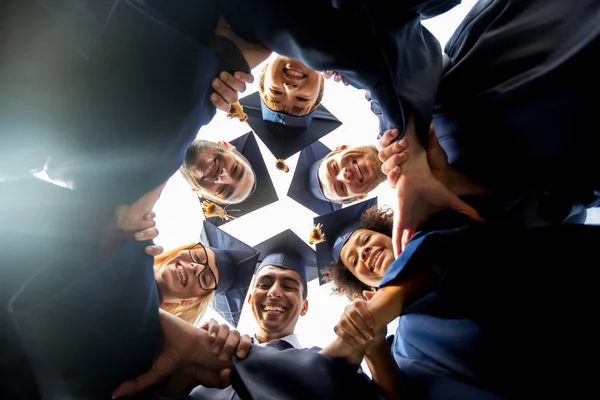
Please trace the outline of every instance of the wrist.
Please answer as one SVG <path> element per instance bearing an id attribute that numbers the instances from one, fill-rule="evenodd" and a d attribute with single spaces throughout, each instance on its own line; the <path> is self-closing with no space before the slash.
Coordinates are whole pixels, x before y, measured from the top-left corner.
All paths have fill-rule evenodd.
<path id="1" fill-rule="evenodd" d="M 389 352 L 389 347 L 387 343 L 384 338 L 383 340 L 374 345 L 369 347 L 365 353 L 365 359 L 372 361 L 377 359 Z"/>
<path id="2" fill-rule="evenodd" d="M 463 174 L 454 168 L 450 166 L 445 171 L 443 175 L 445 177 L 439 180 L 454 194 L 458 196 L 477 195 L 484 195 L 489 194 L 489 191 L 483 186 L 477 183 L 477 182 Z"/>

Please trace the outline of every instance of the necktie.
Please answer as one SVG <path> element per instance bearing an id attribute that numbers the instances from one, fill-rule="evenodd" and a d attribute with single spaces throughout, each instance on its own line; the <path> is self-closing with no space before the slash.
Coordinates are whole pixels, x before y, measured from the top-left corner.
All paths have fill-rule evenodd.
<path id="1" fill-rule="evenodd" d="M 266 347 L 270 347 L 275 348 L 279 350 L 283 350 L 293 348 L 293 346 L 288 342 L 284 340 L 278 339 L 270 341 L 266 345 Z"/>

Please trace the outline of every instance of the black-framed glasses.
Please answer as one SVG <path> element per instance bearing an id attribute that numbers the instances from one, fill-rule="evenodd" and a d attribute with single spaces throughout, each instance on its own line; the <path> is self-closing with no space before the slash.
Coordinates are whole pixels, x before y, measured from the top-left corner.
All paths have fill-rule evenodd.
<path id="1" fill-rule="evenodd" d="M 193 263 L 204 266 L 198 275 L 198 281 L 203 290 L 214 291 L 218 287 L 218 282 L 212 270 L 208 264 L 208 255 L 205 247 L 200 241 L 192 246 L 188 249 L 190 258 Z M 204 262 L 201 258 L 203 251 L 204 257 Z"/>

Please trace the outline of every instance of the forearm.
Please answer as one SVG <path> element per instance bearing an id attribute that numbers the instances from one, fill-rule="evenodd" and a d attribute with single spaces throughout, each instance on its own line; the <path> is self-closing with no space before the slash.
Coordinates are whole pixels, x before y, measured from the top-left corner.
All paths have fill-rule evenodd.
<path id="1" fill-rule="evenodd" d="M 365 356 L 365 360 L 370 371 L 374 383 L 381 389 L 388 399 L 398 399 L 399 395 L 396 381 L 395 366 L 394 362 L 392 358 L 388 344 L 384 341 L 375 353 Z"/>

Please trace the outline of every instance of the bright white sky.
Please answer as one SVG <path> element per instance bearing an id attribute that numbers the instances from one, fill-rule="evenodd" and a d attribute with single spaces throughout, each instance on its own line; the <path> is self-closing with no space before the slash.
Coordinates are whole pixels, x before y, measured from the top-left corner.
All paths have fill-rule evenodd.
<path id="1" fill-rule="evenodd" d="M 291 170 L 288 174 L 274 169 L 275 158 L 256 135 L 257 140 L 277 191 L 279 201 L 224 225 L 220 228 L 252 246 L 289 228 L 306 241 L 316 214 L 286 196 L 298 158 L 298 153 L 286 160 Z M 378 121 L 370 111 L 363 92 L 331 81 L 326 81 L 323 105 L 344 124 L 320 140 L 331 149 L 343 144 L 358 145 L 374 143 L 378 130 Z M 160 233 L 155 241 L 167 249 L 189 242 L 196 241 L 200 236 L 203 217 L 198 200 L 177 172 L 169 181 L 155 209 L 158 229 Z M 303 347 L 317 346 L 324 347 L 336 338 L 333 329 L 347 303 L 344 297 L 331 296 L 330 284 L 319 287 L 317 279 L 309 284 L 309 310 L 306 316 L 301 317 L 296 330 Z M 445 14 L 433 19 L 424 21 L 424 25 L 435 35 L 443 46 L 476 0 L 463 0 L 462 4 Z M 212 122 L 200 130 L 198 137 L 210 140 L 231 140 L 251 131 L 247 124 L 228 119 L 220 111 Z M 248 307 L 244 307 L 238 328 L 240 332 L 252 335 L 254 328 L 254 321 Z M 379 197 L 379 204 L 393 204 L 393 191 L 383 184 L 370 195 Z M 210 309 L 203 319 L 214 318 L 224 321 Z M 587 222 L 600 223 L 600 213 L 595 213 Z M 253 83 L 244 95 L 257 91 L 257 84 Z M 387 331 L 394 332 L 396 323 L 392 323 Z M 262 65 L 254 70 L 256 78 Z"/>

